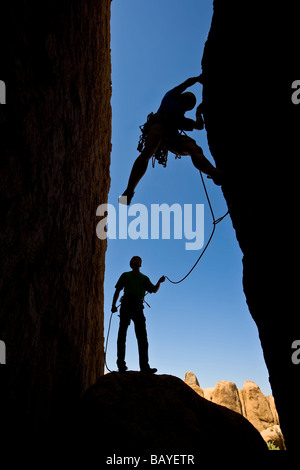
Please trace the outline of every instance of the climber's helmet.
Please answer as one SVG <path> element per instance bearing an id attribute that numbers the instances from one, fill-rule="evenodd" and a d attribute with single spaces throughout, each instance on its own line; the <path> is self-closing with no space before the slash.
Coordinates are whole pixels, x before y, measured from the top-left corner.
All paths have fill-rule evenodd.
<path id="1" fill-rule="evenodd" d="M 194 94 L 190 92 L 186 92 L 181 94 L 182 103 L 185 110 L 186 111 L 192 110 L 196 104 L 196 98 Z"/>

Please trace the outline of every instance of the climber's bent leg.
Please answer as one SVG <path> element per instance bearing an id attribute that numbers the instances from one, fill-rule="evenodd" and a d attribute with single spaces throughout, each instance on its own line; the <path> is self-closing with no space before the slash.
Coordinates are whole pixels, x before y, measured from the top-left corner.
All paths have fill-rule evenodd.
<path id="1" fill-rule="evenodd" d="M 212 178 L 215 184 L 220 185 L 222 184 L 222 171 L 214 167 L 204 155 L 202 148 L 195 143 L 196 142 L 191 142 L 186 145 L 185 149 L 191 157 L 193 163 L 196 168 L 206 174 Z"/>
<path id="2" fill-rule="evenodd" d="M 163 132 L 161 124 L 158 123 L 153 125 L 150 130 L 145 143 L 145 147 L 139 156 L 135 161 L 132 168 L 127 187 L 123 195 L 119 198 L 120 203 L 130 204 L 132 198 L 134 193 L 134 190 L 138 183 L 146 172 L 150 158 L 151 158 L 158 148 L 162 140 Z M 127 197 L 127 200 L 124 198 Z"/>
<path id="3" fill-rule="evenodd" d="M 178 155 L 190 155 L 193 163 L 196 168 L 202 172 L 203 172 L 212 178 L 214 182 L 218 185 L 222 184 L 222 179 L 223 173 L 218 169 L 214 167 L 204 155 L 201 147 L 197 145 L 196 141 L 190 137 L 186 135 L 179 135 L 173 137 L 167 141 L 168 149 L 172 152 Z"/>

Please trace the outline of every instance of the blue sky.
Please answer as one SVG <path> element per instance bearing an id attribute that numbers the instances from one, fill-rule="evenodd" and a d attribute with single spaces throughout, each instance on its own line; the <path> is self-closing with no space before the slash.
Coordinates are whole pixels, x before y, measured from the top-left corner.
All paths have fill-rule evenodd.
<path id="1" fill-rule="evenodd" d="M 171 374 L 183 378 L 186 371 L 193 370 L 203 388 L 212 387 L 220 380 L 229 380 L 241 387 L 246 379 L 255 381 L 266 395 L 271 393 L 256 326 L 248 310 L 242 288 L 242 254 L 237 242 L 231 221 L 228 216 L 217 227 L 211 244 L 199 264 L 190 276 L 180 285 L 172 285 L 167 280 L 156 294 L 148 295 L 146 299 L 152 308 L 145 307 L 149 344 L 150 366 L 158 368 L 158 373 Z M 157 110 L 166 91 L 201 72 L 201 59 L 212 16 L 212 0 L 113 0 L 111 28 L 112 68 L 112 84 L 113 88 L 112 105 L 113 117 L 111 171 L 111 186 L 108 202 L 117 208 L 118 196 L 125 190 L 132 165 L 138 154 L 136 149 L 140 134 L 139 126 L 144 123 L 149 113 Z M 105 277 L 105 333 L 106 337 L 114 286 L 122 272 L 130 270 L 129 261 L 134 254 L 143 258 L 142 271 L 155 283 L 163 273 L 176 281 L 184 276 L 199 256 L 199 251 L 185 249 L 185 240 L 130 240 L 110 239 L 108 243 Z M 157 165 L 153 169 L 150 163 L 146 174 L 138 186 L 132 203 L 143 203 L 150 212 L 151 204 L 198 204 L 204 204 L 205 219 L 204 223 L 206 243 L 212 228 L 212 221 L 199 174 L 193 166 L 190 157 L 183 157 L 177 161 L 170 152 L 167 168 Z M 223 215 L 228 210 L 221 191 L 211 180 L 205 179 L 216 217 Z M 126 360 L 130 370 L 139 370 L 137 346 L 132 324 L 128 331 Z M 114 313 L 108 345 L 107 362 L 110 369 L 116 369 L 116 343 L 119 318 Z M 207 145 L 206 130 L 191 133 L 203 150 L 205 155 L 213 162 Z M 190 89 L 201 103 L 202 86 L 197 84 Z"/>

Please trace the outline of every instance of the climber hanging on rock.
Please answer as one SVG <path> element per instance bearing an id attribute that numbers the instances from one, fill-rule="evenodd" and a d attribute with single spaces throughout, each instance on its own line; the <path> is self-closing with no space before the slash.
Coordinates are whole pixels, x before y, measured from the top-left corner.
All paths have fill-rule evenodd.
<path id="1" fill-rule="evenodd" d="M 222 185 L 222 172 L 211 164 L 204 155 L 201 147 L 197 145 L 195 140 L 186 135 L 182 135 L 179 131 L 191 131 L 195 129 L 202 130 L 204 126 L 202 115 L 202 103 L 197 107 L 196 114 L 196 121 L 185 117 L 185 112 L 193 109 L 196 104 L 196 98 L 194 94 L 185 90 L 197 83 L 202 83 L 202 75 L 188 79 L 178 86 L 167 92 L 162 101 L 157 113 L 149 115 L 146 123 L 141 127 L 142 133 L 139 144 L 138 149 L 141 153 L 134 163 L 129 179 L 127 188 L 119 199 L 120 203 L 129 205 L 134 194 L 135 187 L 146 172 L 149 160 L 153 156 L 162 164 L 166 167 L 167 155 L 169 150 L 177 156 L 190 155 L 193 163 L 196 168 L 211 177 L 216 185 Z"/>
<path id="2" fill-rule="evenodd" d="M 165 281 L 164 275 L 159 279 L 156 285 L 152 284 L 149 278 L 140 272 L 142 260 L 139 256 L 134 256 L 130 262 L 131 271 L 122 273 L 116 285 L 111 310 L 113 313 L 117 311 L 116 303 L 122 289 L 124 289 L 124 294 L 121 300 L 120 316 L 120 320 L 117 343 L 117 363 L 119 372 L 126 372 L 127 368 L 125 360 L 126 342 L 127 330 L 131 320 L 134 322 L 136 335 L 138 344 L 140 368 L 141 372 L 153 374 L 158 370 L 155 368 L 150 368 L 148 357 L 148 344 L 145 317 L 143 311 L 144 305 L 143 305 L 145 293 L 157 293 L 161 283 Z"/>

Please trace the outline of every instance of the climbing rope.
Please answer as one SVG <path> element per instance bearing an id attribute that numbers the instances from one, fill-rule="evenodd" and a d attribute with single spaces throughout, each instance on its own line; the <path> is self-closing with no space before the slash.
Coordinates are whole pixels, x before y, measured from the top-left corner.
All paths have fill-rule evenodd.
<path id="1" fill-rule="evenodd" d="M 208 240 L 203 250 L 198 258 L 192 267 L 184 277 L 177 281 L 172 281 L 169 277 L 165 275 L 165 277 L 170 283 L 174 284 L 178 284 L 182 282 L 190 275 L 197 265 L 203 256 L 209 245 L 213 237 L 215 231 L 216 225 L 222 221 L 229 213 L 229 209 L 221 218 L 215 219 L 215 217 L 211 202 L 208 193 L 204 180 L 203 176 L 201 171 L 199 170 L 204 190 L 208 203 L 213 221 L 213 226 L 212 231 Z M 105 361 L 105 365 L 108 371 L 112 372 L 107 365 L 106 357 L 107 353 L 108 341 L 110 332 L 111 324 L 112 317 L 114 312 L 112 312 L 110 316 L 108 329 L 105 347 L 104 354 Z M 150 305 L 144 300 L 144 301 L 150 308 Z M 119 308 L 121 304 L 117 305 L 117 309 Z"/>
<path id="2" fill-rule="evenodd" d="M 165 276 L 167 280 L 173 284 L 178 284 L 184 281 L 191 273 L 195 268 L 203 256 L 209 245 L 213 237 L 215 231 L 216 225 L 222 221 L 228 214 L 229 210 L 221 217 L 217 219 L 215 219 L 215 218 L 211 202 L 208 193 L 204 180 L 203 176 L 201 171 L 199 169 L 199 171 L 204 189 L 205 193 L 213 220 L 213 226 L 212 231 L 208 240 L 203 250 L 198 258 L 192 267 L 184 277 L 177 281 L 175 281 L 171 280 L 168 276 Z"/>
<path id="3" fill-rule="evenodd" d="M 106 355 L 107 357 L 107 352 L 108 342 L 110 330 L 112 317 L 114 312 L 111 312 L 109 323 L 107 335 L 105 347 L 104 352 L 104 356 L 106 369 L 110 372 L 112 372 L 110 368 L 107 366 Z M 118 309 L 120 305 L 116 308 Z"/>

